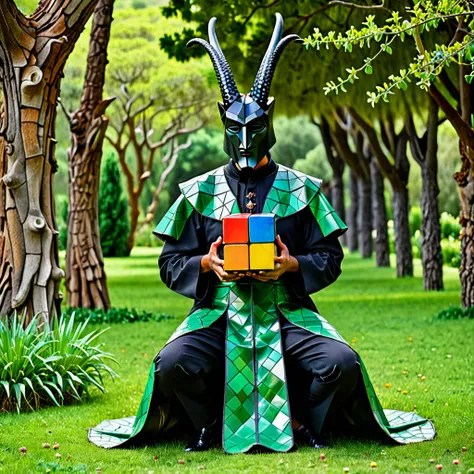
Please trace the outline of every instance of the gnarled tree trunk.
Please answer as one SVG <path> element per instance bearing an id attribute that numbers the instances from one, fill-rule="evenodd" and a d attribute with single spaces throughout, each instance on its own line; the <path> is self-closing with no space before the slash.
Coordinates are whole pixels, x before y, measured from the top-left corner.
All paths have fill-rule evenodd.
<path id="1" fill-rule="evenodd" d="M 98 212 L 98 204 L 102 147 L 108 122 L 104 112 L 111 100 L 102 100 L 107 60 L 107 47 L 110 35 L 110 28 L 112 20 L 113 0 L 99 0 L 94 11 L 84 88 L 79 109 L 69 116 L 72 140 L 72 147 L 68 150 L 69 170 L 68 232 L 66 262 L 66 278 L 67 302 L 69 306 L 108 309 L 110 305 L 100 239 Z"/>
<path id="2" fill-rule="evenodd" d="M 372 189 L 372 201 L 373 227 L 375 230 L 375 242 L 374 242 L 376 262 L 376 267 L 390 267 L 390 253 L 388 232 L 387 219 L 387 214 L 384 191 L 384 179 L 374 158 L 370 162 Z"/>
<path id="3" fill-rule="evenodd" d="M 2 0 L 0 11 L 0 72 L 5 99 L 0 134 L 3 138 L 0 153 L 0 163 L 4 173 L 0 192 L 2 208 L 0 216 L 0 248 L 2 253 L 0 267 L 0 310 L 2 315 L 7 315 L 16 310 L 27 313 L 26 323 L 37 313 L 45 320 L 60 310 L 61 295 L 59 291 L 60 281 L 64 274 L 59 267 L 56 224 L 54 212 L 53 176 L 57 168 L 54 156 L 56 107 L 64 65 L 95 5 L 96 0 L 43 0 L 32 16 L 24 16 L 16 7 L 12 0 Z"/>

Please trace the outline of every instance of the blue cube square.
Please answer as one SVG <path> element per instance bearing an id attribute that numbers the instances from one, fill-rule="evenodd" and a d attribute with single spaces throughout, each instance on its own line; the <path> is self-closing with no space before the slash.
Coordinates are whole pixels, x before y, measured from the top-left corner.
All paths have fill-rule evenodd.
<path id="1" fill-rule="evenodd" d="M 249 235 L 251 243 L 270 242 L 274 242 L 276 238 L 275 225 L 275 215 L 270 213 L 266 213 L 262 214 L 255 214 L 250 216 L 249 221 Z"/>

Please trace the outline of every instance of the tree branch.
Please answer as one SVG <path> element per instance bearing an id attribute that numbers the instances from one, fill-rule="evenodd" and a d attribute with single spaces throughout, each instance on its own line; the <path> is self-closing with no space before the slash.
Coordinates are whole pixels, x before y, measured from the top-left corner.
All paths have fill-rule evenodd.
<path id="1" fill-rule="evenodd" d="M 364 170 L 360 162 L 359 157 L 356 153 L 351 150 L 348 141 L 348 136 L 349 132 L 340 125 L 339 121 L 336 121 L 333 129 L 331 129 L 331 136 L 338 155 L 339 155 L 355 174 L 358 179 L 366 180 L 366 178 Z"/>
<path id="2" fill-rule="evenodd" d="M 147 209 L 147 214 L 143 224 L 149 224 L 153 219 L 159 203 L 159 197 L 165 186 L 169 175 L 176 166 L 179 155 L 181 151 L 190 147 L 192 142 L 189 136 L 186 142 L 176 147 L 176 138 L 171 141 L 170 148 L 162 160 L 162 164 L 167 163 L 167 165 L 161 174 L 158 185 L 153 194 L 152 202 Z"/>
<path id="3" fill-rule="evenodd" d="M 469 123 L 465 121 L 459 113 L 449 102 L 433 83 L 430 87 L 429 92 L 432 98 L 436 101 L 447 117 L 455 129 L 462 142 L 467 143 L 470 141 L 474 140 L 474 132 Z M 469 155 L 469 159 L 474 163 L 474 150 L 472 150 Z"/>
<path id="4" fill-rule="evenodd" d="M 409 136 L 409 140 L 411 152 L 414 159 L 420 167 L 424 167 L 424 162 L 425 154 L 421 146 L 421 142 L 416 132 L 416 131 L 412 115 L 410 113 L 406 113 L 405 126 Z"/>

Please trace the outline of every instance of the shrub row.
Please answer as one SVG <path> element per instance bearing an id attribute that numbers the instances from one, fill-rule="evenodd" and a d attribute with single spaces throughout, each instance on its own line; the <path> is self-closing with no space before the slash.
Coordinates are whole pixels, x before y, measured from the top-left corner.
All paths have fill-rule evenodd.
<path id="1" fill-rule="evenodd" d="M 74 317 L 77 322 L 90 321 L 88 322 L 96 324 L 109 323 L 129 323 L 141 321 L 142 322 L 152 320 L 158 322 L 165 320 L 173 319 L 176 317 L 166 314 L 158 314 L 142 310 L 123 308 L 111 308 L 106 311 L 102 309 L 94 308 L 96 309 L 66 307 L 63 311 L 63 315 L 67 318 Z"/>
<path id="2" fill-rule="evenodd" d="M 461 319 L 463 318 L 474 319 L 474 306 L 466 308 L 464 308 L 451 306 L 448 308 L 440 311 L 436 316 L 436 318 L 441 319 L 446 319 L 450 320 L 455 319 Z"/>

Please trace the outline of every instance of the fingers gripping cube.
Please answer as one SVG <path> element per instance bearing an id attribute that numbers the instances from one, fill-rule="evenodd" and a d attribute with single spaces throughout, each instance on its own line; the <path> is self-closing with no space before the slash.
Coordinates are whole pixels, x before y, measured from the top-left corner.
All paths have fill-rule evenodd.
<path id="1" fill-rule="evenodd" d="M 275 214 L 234 214 L 223 219 L 224 263 L 224 269 L 227 271 L 245 271 L 270 270 L 274 269 L 275 243 L 276 234 L 275 227 Z"/>

